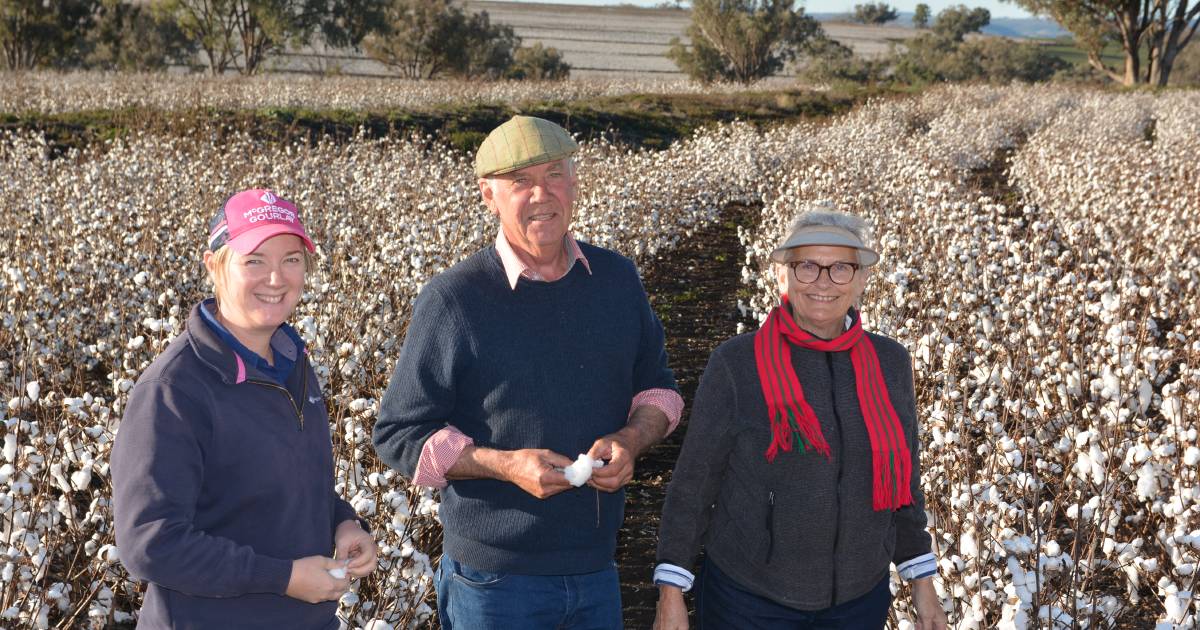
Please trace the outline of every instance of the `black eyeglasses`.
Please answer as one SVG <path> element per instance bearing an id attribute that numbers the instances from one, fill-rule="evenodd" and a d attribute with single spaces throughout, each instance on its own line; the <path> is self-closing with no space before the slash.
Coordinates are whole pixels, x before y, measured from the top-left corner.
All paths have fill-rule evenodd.
<path id="1" fill-rule="evenodd" d="M 786 263 L 792 270 L 793 274 L 797 281 L 805 284 L 817 281 L 822 271 L 826 271 L 831 282 L 835 284 L 847 284 L 852 281 L 856 272 L 861 266 L 855 263 L 838 262 L 828 265 L 821 265 L 813 261 L 801 260 Z"/>

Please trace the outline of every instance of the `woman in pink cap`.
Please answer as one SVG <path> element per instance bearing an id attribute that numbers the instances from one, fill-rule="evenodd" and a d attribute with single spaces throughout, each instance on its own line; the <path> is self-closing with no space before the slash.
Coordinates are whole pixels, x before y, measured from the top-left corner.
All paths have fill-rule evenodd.
<path id="1" fill-rule="evenodd" d="M 122 561 L 132 576 L 148 582 L 138 628 L 278 628 L 324 630 L 338 629 L 337 601 L 349 587 L 349 579 L 367 575 L 377 566 L 374 540 L 351 506 L 336 493 L 328 419 L 319 384 L 298 333 L 286 323 L 300 299 L 315 250 L 293 203 L 257 188 L 232 195 L 213 220 L 204 262 L 216 294 L 192 308 L 185 333 L 176 338 L 139 378 L 125 410 L 112 457 L 116 535 Z"/>

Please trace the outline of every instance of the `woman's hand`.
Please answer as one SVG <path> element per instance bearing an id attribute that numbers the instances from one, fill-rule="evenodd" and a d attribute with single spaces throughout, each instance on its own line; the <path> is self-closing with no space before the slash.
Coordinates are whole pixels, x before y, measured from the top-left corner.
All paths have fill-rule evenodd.
<path id="1" fill-rule="evenodd" d="M 680 588 L 663 584 L 659 586 L 659 596 L 653 630 L 687 630 L 689 626 L 688 613 L 682 590 Z"/>
<path id="2" fill-rule="evenodd" d="M 345 567 L 348 577 L 358 578 L 366 576 L 375 570 L 377 563 L 377 548 L 374 540 L 370 533 L 364 531 L 356 520 L 346 520 L 339 524 L 335 532 L 334 540 L 336 557 L 340 562 L 339 567 Z M 350 564 L 345 564 L 348 558 Z"/>
<path id="3" fill-rule="evenodd" d="M 338 579 L 332 576 L 328 571 L 344 566 L 342 562 L 322 556 L 311 556 L 293 561 L 291 573 L 286 592 L 287 596 L 312 604 L 327 601 L 337 601 L 349 588 L 349 580 L 345 578 Z"/>
<path id="4" fill-rule="evenodd" d="M 926 577 L 911 581 L 912 598 L 916 614 L 915 625 L 917 630 L 947 630 L 947 618 L 933 583 L 933 577 Z"/>

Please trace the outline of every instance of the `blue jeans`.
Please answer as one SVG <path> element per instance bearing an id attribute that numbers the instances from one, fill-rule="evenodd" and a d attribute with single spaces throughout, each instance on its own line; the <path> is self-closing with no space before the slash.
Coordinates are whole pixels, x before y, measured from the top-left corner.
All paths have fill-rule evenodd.
<path id="1" fill-rule="evenodd" d="M 788 607 L 744 590 L 723 572 L 710 560 L 706 559 L 699 580 L 696 598 L 698 630 L 831 630 L 836 629 L 853 630 L 884 629 L 891 602 L 890 581 L 887 575 L 867 594 L 833 607 L 815 611 L 804 611 Z"/>
<path id="2" fill-rule="evenodd" d="M 609 568 L 595 573 L 545 576 L 493 573 L 477 570 L 443 555 L 436 574 L 438 611 L 442 630 L 566 630 L 620 630 L 623 626 L 619 580 L 615 563 Z"/>

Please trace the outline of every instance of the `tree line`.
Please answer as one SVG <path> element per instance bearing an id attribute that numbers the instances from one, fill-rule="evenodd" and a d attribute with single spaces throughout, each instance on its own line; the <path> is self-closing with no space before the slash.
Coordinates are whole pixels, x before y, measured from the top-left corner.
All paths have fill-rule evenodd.
<path id="1" fill-rule="evenodd" d="M 800 60 L 801 74 L 814 81 L 888 82 L 912 84 L 948 81 L 1041 81 L 1056 77 L 1079 78 L 1093 71 L 1129 87 L 1136 84 L 1166 86 L 1172 70 L 1200 24 L 1200 0 L 1011 0 L 1036 14 L 1050 16 L 1074 35 L 1077 46 L 1086 54 L 1090 68 L 1073 68 L 1063 59 L 1035 43 L 996 38 L 967 37 L 991 23 L 988 9 L 950 6 L 933 17 L 927 4 L 918 4 L 912 21 L 922 32 L 877 59 L 864 59 L 826 35 L 819 23 L 791 0 L 692 0 L 692 21 L 686 32 L 689 42 L 673 39 L 668 55 L 684 73 L 699 81 L 734 81 L 748 83 L 776 73 L 792 62 Z M 881 24 L 897 19 L 898 11 L 884 3 L 857 4 L 847 18 L 865 24 Z M 1107 66 L 1102 53 L 1113 44 L 1119 44 L 1124 60 L 1124 69 Z"/>
<path id="2" fill-rule="evenodd" d="M 173 66 L 202 67 L 213 74 L 261 72 L 270 56 L 304 47 L 361 50 L 405 78 L 561 79 L 571 70 L 557 50 L 537 44 L 526 47 L 510 26 L 492 22 L 486 12 L 468 13 L 456 0 L 0 0 L 0 69 L 85 68 L 108 70 L 153 70 Z M 1096 74 L 1122 84 L 1165 86 L 1178 65 L 1189 75 L 1200 75 L 1200 60 L 1181 56 L 1200 24 L 1200 0 L 1009 0 L 1037 14 L 1051 17 L 1071 32 L 1087 59 L 1086 68 L 1074 68 L 1035 43 L 969 36 L 990 23 L 987 9 L 950 6 L 933 17 L 927 4 L 917 4 L 912 23 L 922 31 L 880 58 L 864 59 L 826 35 L 818 22 L 789 0 L 693 0 L 686 42 L 675 38 L 667 54 L 683 72 L 698 80 L 750 82 L 771 75 L 796 62 L 807 79 L 824 81 L 925 83 L 943 81 L 1039 81 L 1058 76 L 1075 77 Z M 898 11 L 883 2 L 857 4 L 847 18 L 866 24 L 881 24 L 897 19 Z M 1118 48 L 1124 65 L 1109 65 L 1104 52 Z"/>
<path id="3" fill-rule="evenodd" d="M 0 0 L 0 67 L 15 70 L 42 68 L 83 68 L 109 70 L 159 70 L 172 65 L 199 66 L 216 75 L 231 72 L 255 74 L 265 69 L 268 58 L 284 51 L 309 46 L 362 50 L 401 76 L 416 79 L 443 77 L 470 78 L 557 79 L 568 77 L 570 67 L 555 48 L 525 46 L 510 26 L 492 23 L 486 12 L 470 13 L 448 0 Z"/>

